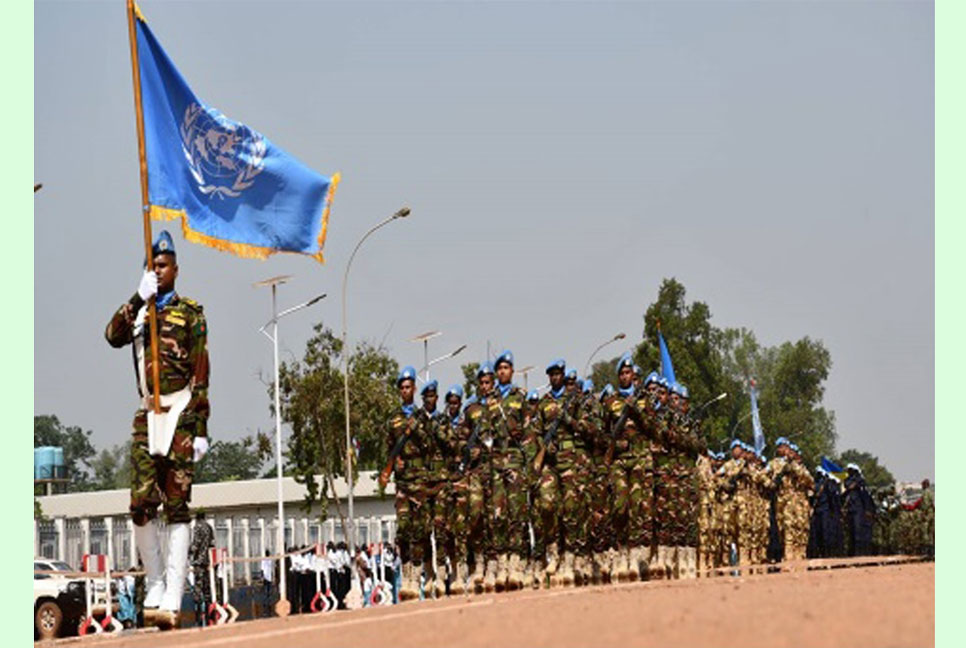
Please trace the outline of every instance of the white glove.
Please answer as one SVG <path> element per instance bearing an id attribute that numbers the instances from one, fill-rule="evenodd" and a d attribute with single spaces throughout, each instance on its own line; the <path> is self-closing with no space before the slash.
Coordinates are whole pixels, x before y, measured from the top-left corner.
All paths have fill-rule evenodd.
<path id="1" fill-rule="evenodd" d="M 137 292 L 141 299 L 146 302 L 152 297 L 156 295 L 158 287 L 158 282 L 156 272 L 146 269 L 140 281 Z"/>
<path id="2" fill-rule="evenodd" d="M 207 437 L 195 437 L 193 444 L 193 461 L 196 463 L 200 461 L 207 453 L 209 448 Z"/>

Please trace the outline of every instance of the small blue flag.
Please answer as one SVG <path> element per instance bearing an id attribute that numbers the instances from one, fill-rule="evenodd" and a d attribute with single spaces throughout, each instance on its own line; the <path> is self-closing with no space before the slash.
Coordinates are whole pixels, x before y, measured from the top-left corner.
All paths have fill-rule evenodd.
<path id="1" fill-rule="evenodd" d="M 761 454 L 766 444 L 763 431 L 761 424 L 758 410 L 756 382 L 752 379 L 751 384 L 751 409 L 755 450 L 756 454 Z"/>
<path id="2" fill-rule="evenodd" d="M 232 121 L 197 98 L 161 47 L 135 5 L 137 48 L 148 177 L 148 193 L 151 215 L 155 220 L 181 219 L 184 239 L 246 257 L 262 258 L 279 251 L 307 254 L 321 262 L 330 206 L 340 176 L 322 177 L 271 143 L 267 138 L 241 123 Z"/>
<path id="3" fill-rule="evenodd" d="M 670 384 L 674 384 L 676 381 L 671 357 L 667 346 L 660 329 L 658 329 L 661 360 L 662 376 L 667 379 Z"/>
<path id="4" fill-rule="evenodd" d="M 822 468 L 828 472 L 833 473 L 844 473 L 845 471 L 833 461 L 824 456 L 823 456 L 821 460 L 821 464 Z"/>

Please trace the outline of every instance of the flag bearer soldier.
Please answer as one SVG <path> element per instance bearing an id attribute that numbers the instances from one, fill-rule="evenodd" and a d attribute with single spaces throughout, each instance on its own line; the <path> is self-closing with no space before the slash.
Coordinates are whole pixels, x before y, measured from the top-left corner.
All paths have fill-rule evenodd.
<path id="1" fill-rule="evenodd" d="M 132 343 L 141 405 L 134 415 L 131 454 L 132 476 L 130 509 L 135 527 L 135 542 L 146 572 L 144 608 L 157 608 L 166 613 L 168 624 L 176 624 L 186 577 L 190 536 L 190 518 L 189 505 L 194 465 L 208 450 L 207 434 L 209 361 L 207 347 L 207 326 L 202 306 L 193 300 L 178 295 L 174 288 L 179 269 L 172 239 L 168 231 L 161 231 L 153 242 L 151 266 L 145 270 L 136 293 L 118 309 L 108 324 L 105 333 L 108 343 L 117 349 Z M 150 333 L 146 316 L 148 301 L 155 299 L 157 310 L 159 358 L 154 358 L 150 350 Z M 157 360 L 163 416 L 155 418 L 151 411 L 154 387 L 153 364 Z M 167 527 L 167 557 L 162 557 L 157 516 L 162 503 Z"/>
<path id="2" fill-rule="evenodd" d="M 514 590 L 522 587 L 529 548 L 526 454 L 526 393 L 512 382 L 514 358 L 511 350 L 504 350 L 495 361 L 496 383 L 492 399 L 488 402 L 489 416 L 494 428 L 492 491 L 491 509 L 493 550 L 497 552 L 497 571 L 495 577 L 495 587 L 498 592 L 504 589 Z"/>

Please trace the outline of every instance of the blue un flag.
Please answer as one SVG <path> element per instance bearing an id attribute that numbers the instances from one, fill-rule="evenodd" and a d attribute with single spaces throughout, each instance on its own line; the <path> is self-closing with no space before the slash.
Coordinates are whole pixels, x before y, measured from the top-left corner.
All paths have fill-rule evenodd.
<path id="1" fill-rule="evenodd" d="M 181 219 L 184 239 L 247 257 L 262 258 L 279 251 L 307 254 L 321 261 L 331 201 L 340 175 L 327 178 L 311 170 L 256 131 L 230 119 L 197 98 L 164 51 L 137 9 L 136 32 L 148 177 L 148 196 L 153 219 Z"/>

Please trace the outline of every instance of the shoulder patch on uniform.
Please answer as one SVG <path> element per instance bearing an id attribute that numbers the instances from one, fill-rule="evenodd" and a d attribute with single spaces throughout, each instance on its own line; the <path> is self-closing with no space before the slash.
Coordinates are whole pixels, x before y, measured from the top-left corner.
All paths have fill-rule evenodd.
<path id="1" fill-rule="evenodd" d="M 192 329 L 192 333 L 196 335 L 206 335 L 207 329 L 206 320 L 202 317 L 198 317 Z"/>

